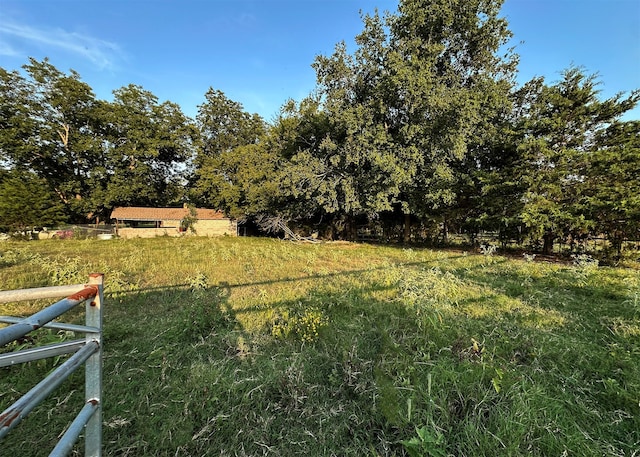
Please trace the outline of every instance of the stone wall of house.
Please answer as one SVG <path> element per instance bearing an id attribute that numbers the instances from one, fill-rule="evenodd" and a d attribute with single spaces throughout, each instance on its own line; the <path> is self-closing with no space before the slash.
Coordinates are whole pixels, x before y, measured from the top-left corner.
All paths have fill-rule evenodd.
<path id="1" fill-rule="evenodd" d="M 205 220 L 197 221 L 194 226 L 196 236 L 205 236 L 209 237 L 216 236 L 237 236 L 237 222 L 226 219 L 221 220 Z M 118 235 L 122 238 L 151 238 L 159 236 L 190 236 L 194 235 L 189 229 L 185 232 L 180 232 L 178 226 L 174 227 L 156 228 L 133 228 L 127 227 L 118 229 Z"/>
<path id="2" fill-rule="evenodd" d="M 118 228 L 118 236 L 122 238 L 153 238 L 159 236 L 179 236 L 180 234 L 177 228 Z"/>
<path id="3" fill-rule="evenodd" d="M 193 225 L 197 236 L 237 236 L 237 222 L 226 219 L 222 219 L 220 220 L 199 220 Z"/>

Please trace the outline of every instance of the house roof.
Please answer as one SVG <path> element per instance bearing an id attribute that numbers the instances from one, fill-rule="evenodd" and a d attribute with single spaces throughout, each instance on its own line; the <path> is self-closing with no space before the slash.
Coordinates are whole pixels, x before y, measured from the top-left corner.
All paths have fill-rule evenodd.
<path id="1" fill-rule="evenodd" d="M 138 207 L 116 207 L 111 214 L 111 219 L 121 220 L 142 221 L 180 220 L 189 215 L 189 208 L 180 207 L 178 208 L 160 208 Z M 199 220 L 219 220 L 228 218 L 222 212 L 211 209 L 196 208 L 196 218 Z"/>

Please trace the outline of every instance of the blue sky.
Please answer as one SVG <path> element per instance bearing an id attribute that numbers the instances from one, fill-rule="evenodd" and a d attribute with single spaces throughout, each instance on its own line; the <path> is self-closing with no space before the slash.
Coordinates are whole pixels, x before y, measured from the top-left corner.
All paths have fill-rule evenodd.
<path id="1" fill-rule="evenodd" d="M 288 98 L 299 100 L 315 89 L 315 75 L 311 65 L 318 54 L 331 54 L 336 43 L 345 40 L 350 51 L 354 50 L 353 39 L 362 29 L 359 11 L 396 10 L 397 0 L 8 0 L 0 0 L 0 67 L 7 70 L 18 69 L 32 57 L 40 59 L 48 56 L 52 64 L 62 71 L 75 69 L 101 99 L 111 100 L 113 90 L 131 83 L 137 84 L 164 100 L 176 101 L 187 115 L 194 116 L 209 87 L 223 91 L 227 97 L 242 104 L 247 111 L 258 113 L 270 121 Z M 506 0 L 503 10 L 514 36 L 513 42 L 520 57 L 518 82 L 523 83 L 535 76 L 544 76 L 548 82 L 558 81 L 562 70 L 573 64 L 600 75 L 602 98 L 640 88 L 640 0 Z M 624 119 L 640 119 L 640 108 L 636 108 Z"/>

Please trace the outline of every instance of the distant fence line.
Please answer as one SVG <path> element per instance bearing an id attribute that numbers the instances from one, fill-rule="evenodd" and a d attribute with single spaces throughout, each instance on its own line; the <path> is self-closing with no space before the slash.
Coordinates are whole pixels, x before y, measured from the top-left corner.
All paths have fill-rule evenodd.
<path id="1" fill-rule="evenodd" d="M 523 243 L 514 238 L 503 239 L 498 232 L 482 231 L 473 236 L 468 233 L 455 231 L 447 233 L 445 244 L 472 244 L 473 240 L 476 244 L 497 243 L 509 246 L 524 246 L 528 243 Z M 386 228 L 379 226 L 365 225 L 358 227 L 357 233 L 357 240 L 365 242 L 370 241 L 381 242 L 396 241 L 401 239 L 402 235 L 402 230 L 401 226 Z M 572 246 L 581 246 L 598 250 L 612 241 L 604 235 L 598 236 L 592 236 L 579 240 L 569 241 L 561 239 L 556 240 L 554 244 L 554 251 L 561 252 L 565 247 Z M 429 242 L 442 243 L 442 233 L 435 234 L 435 232 L 430 236 L 424 236 L 413 232 L 411 240 L 417 242 Z M 636 245 L 635 248 L 640 248 L 640 236 L 637 238 L 626 238 L 620 241 L 624 245 Z"/>

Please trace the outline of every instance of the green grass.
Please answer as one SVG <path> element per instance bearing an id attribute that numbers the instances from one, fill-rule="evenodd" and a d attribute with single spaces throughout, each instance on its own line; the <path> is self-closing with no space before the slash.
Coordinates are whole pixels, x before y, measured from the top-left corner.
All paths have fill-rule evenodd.
<path id="1" fill-rule="evenodd" d="M 268 239 L 228 238 L 159 238 L 150 240 L 52 241 L 0 244 L 0 285 L 4 289 L 82 282 L 91 271 L 106 272 L 104 411 L 104 451 L 109 456 L 259 456 L 390 456 L 394 455 L 455 456 L 536 455 L 633 456 L 640 447 L 640 273 L 633 269 L 543 263 L 453 252 L 340 243 L 297 244 Z M 76 374 L 1 442 L 2 455 L 36 456 L 48 452 L 82 403 L 83 374 Z M 0 370 L 0 411 L 24 393 L 58 361 L 48 360 Z M 44 303 L 0 305 L 0 313 L 30 313 Z M 68 337 L 51 333 L 40 336 L 40 341 Z M 82 455 L 81 442 L 74 455 Z"/>

